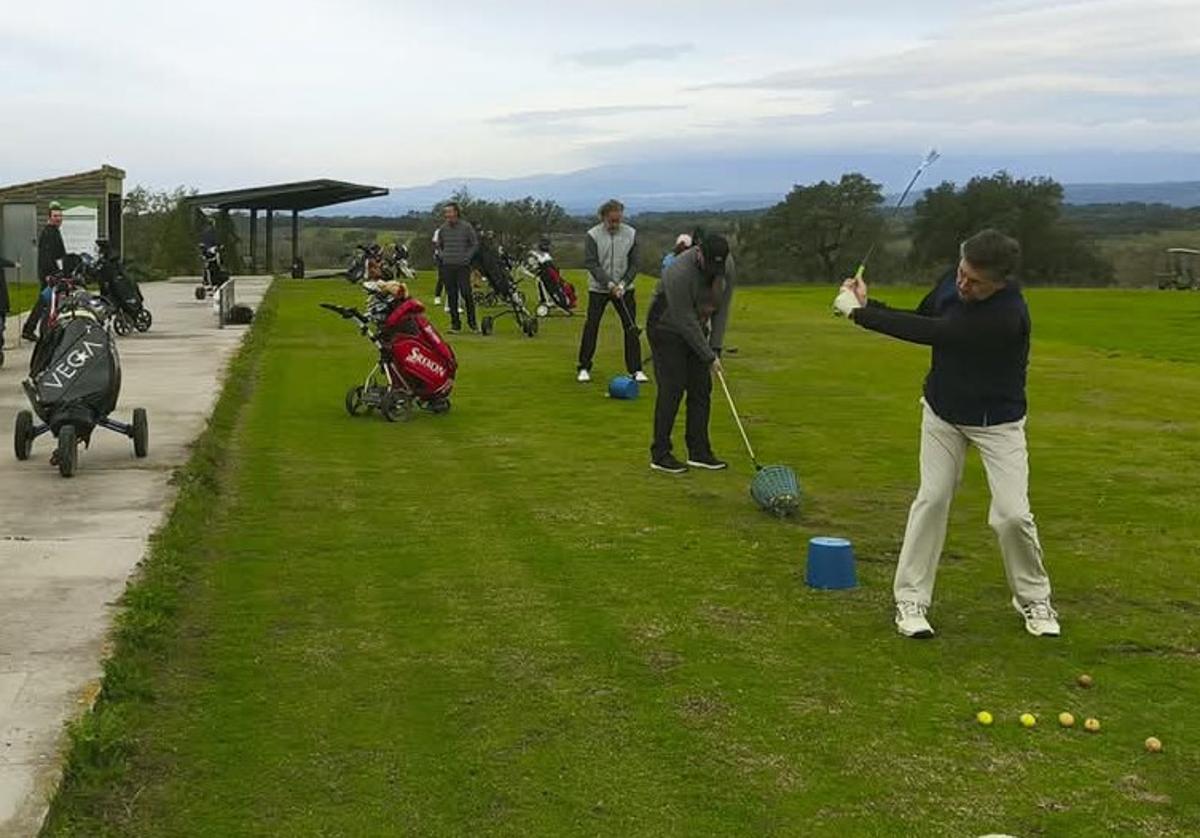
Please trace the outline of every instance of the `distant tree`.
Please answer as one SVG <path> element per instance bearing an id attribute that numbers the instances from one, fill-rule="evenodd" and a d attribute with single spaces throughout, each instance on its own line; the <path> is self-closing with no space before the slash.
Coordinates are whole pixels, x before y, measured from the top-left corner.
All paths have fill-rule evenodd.
<path id="1" fill-rule="evenodd" d="M 743 224 L 739 273 L 754 281 L 773 281 L 818 280 L 833 283 L 852 273 L 857 262 L 883 230 L 884 219 L 877 210 L 884 199 L 880 185 L 857 173 L 848 173 L 837 182 L 823 181 L 811 186 L 796 185 L 785 199 L 759 217 Z"/>
<path id="2" fill-rule="evenodd" d="M 435 205 L 430 216 L 436 224 L 440 224 L 445 203 L 454 202 L 458 204 L 463 218 L 469 221 L 479 230 L 493 230 L 503 246 L 510 251 L 518 251 L 533 244 L 541 233 L 548 233 L 574 227 L 573 221 L 563 208 L 553 200 L 537 199 L 529 196 L 516 200 L 497 202 L 474 197 L 465 186 L 455 192 L 447 201 Z"/>
<path id="3" fill-rule="evenodd" d="M 990 176 L 973 178 L 960 191 L 953 183 L 945 182 L 930 190 L 914 205 L 911 260 L 914 264 L 931 266 L 947 264 L 957 259 L 959 244 L 979 229 L 994 227 L 1014 237 L 1021 243 L 1023 255 L 1022 277 L 1029 283 L 1090 284 L 1110 284 L 1113 280 L 1113 268 L 1085 238 L 1080 230 L 1062 218 L 1063 187 L 1050 178 L 1015 179 L 1005 171 Z"/>

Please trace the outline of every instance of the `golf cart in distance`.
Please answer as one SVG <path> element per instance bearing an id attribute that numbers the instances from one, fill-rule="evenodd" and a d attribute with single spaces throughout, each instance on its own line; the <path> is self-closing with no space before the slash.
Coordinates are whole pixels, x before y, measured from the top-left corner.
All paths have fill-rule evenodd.
<path id="1" fill-rule="evenodd" d="M 1200 290 L 1200 250 L 1187 248 L 1168 248 L 1166 252 L 1165 269 L 1157 274 L 1158 288 L 1164 290 L 1174 289 L 1183 290 Z"/>

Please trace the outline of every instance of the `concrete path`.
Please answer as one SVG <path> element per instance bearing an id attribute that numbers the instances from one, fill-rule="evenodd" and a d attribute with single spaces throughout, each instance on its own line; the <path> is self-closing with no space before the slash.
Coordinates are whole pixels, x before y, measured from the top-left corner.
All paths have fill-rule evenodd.
<path id="1" fill-rule="evenodd" d="M 90 449 L 82 450 L 77 475 L 65 480 L 48 464 L 53 442 L 48 435 L 35 441 L 31 460 L 18 463 L 13 452 L 13 427 L 17 411 L 28 407 L 20 384 L 28 368 L 28 346 L 12 349 L 18 335 L 16 318 L 9 318 L 7 362 L 0 372 L 0 837 L 37 835 L 60 776 L 65 724 L 87 710 L 96 694 L 113 608 L 145 551 L 148 537 L 161 523 L 172 502 L 171 471 L 186 462 L 189 444 L 201 433 L 215 403 L 222 371 L 245 334 L 245 327 L 218 328 L 211 304 L 193 298 L 193 281 L 147 284 L 142 288 L 155 321 L 149 333 L 118 339 L 124 379 L 115 417 L 126 422 L 134 406 L 146 407 L 149 417 L 149 457 L 136 461 L 129 438 L 97 428 Z M 238 278 L 237 301 L 257 307 L 269 283 L 265 278 Z"/>

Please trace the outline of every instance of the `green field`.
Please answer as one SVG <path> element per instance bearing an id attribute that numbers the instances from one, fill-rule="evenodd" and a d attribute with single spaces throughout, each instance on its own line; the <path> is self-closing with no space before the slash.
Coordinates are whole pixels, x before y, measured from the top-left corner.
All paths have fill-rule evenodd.
<path id="1" fill-rule="evenodd" d="M 9 295 L 10 313 L 14 314 L 25 311 L 31 308 L 38 294 L 38 286 L 34 283 L 25 282 L 18 285 L 14 283 L 9 283 Z"/>
<path id="2" fill-rule="evenodd" d="M 99 709 L 74 730 L 75 745 L 46 836 L 670 835 L 935 836 L 1200 835 L 1200 631 L 1200 504 L 1200 295 L 1048 290 L 1029 293 L 1036 337 L 1030 374 L 1032 496 L 1065 633 L 1059 640 L 1029 638 L 1012 610 L 987 516 L 987 484 L 972 458 L 953 515 L 932 620 L 940 635 L 925 644 L 896 637 L 891 623 L 890 578 L 915 482 L 919 389 L 928 354 L 830 317 L 828 289 L 770 288 L 738 292 L 728 338 L 727 373 L 763 460 L 793 465 L 807 492 L 801 518 L 781 523 L 757 511 L 746 493 L 751 473 L 723 403 L 713 405 L 714 444 L 733 469 L 673 478 L 647 471 L 653 388 L 632 403 L 606 400 L 603 383 L 620 369 L 617 325 L 606 323 L 593 385 L 573 382 L 580 318 L 549 320 L 531 341 L 503 319 L 493 337 L 457 337 L 461 371 L 451 414 L 398 424 L 345 415 L 341 396 L 371 361 L 370 346 L 316 302 L 357 300 L 345 282 L 277 282 L 229 379 L 212 425 L 180 479 L 180 501 L 126 605 Z M 861 587 L 849 592 L 814 592 L 802 581 L 806 540 L 821 533 L 854 539 Z M 1103 721 L 1101 734 L 1059 730 L 1053 719 L 1062 709 Z M 1141 744 L 1154 734 L 1166 752 L 1148 756 Z M 1016 724 L 1025 710 L 1042 720 L 1032 731 Z M 972 721 L 980 708 L 996 715 L 991 729 Z M 1083 671 L 1097 679 L 1091 691 L 1074 686 Z"/>

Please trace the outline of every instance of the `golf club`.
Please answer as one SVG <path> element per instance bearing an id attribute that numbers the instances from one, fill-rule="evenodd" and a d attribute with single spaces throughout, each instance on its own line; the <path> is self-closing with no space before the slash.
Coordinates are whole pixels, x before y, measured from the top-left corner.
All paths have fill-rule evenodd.
<path id="1" fill-rule="evenodd" d="M 718 368 L 716 371 L 717 377 L 722 387 L 736 424 L 744 442 L 746 449 L 755 468 L 756 472 L 761 471 L 763 467 L 758 462 L 754 451 L 749 440 L 733 400 L 722 370 Z"/>
<path id="2" fill-rule="evenodd" d="M 935 148 L 930 150 L 917 168 L 897 202 L 893 207 L 888 219 L 889 223 L 894 218 L 904 203 L 912 188 L 926 169 L 940 157 L 940 153 Z M 877 248 L 882 237 L 882 233 L 872 244 L 866 254 L 860 262 L 855 275 L 855 279 L 863 279 L 867 262 Z"/>
<path id="3" fill-rule="evenodd" d="M 614 295 L 619 304 L 621 312 L 623 315 L 625 331 L 631 333 L 640 338 L 642 331 L 631 314 L 623 295 Z"/>

